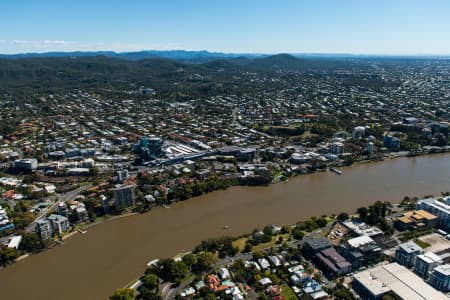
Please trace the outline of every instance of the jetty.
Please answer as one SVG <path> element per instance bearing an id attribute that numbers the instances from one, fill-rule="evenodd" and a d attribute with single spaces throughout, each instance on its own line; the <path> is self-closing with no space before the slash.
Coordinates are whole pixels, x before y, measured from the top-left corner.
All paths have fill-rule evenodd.
<path id="1" fill-rule="evenodd" d="M 330 172 L 331 171 L 339 175 L 343 174 L 342 173 L 342 171 L 335 168 L 330 168 Z"/>

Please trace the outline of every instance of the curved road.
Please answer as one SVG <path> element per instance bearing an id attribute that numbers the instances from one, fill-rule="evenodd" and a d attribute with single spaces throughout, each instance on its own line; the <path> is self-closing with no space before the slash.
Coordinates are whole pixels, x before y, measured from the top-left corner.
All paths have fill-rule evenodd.
<path id="1" fill-rule="evenodd" d="M 36 222 L 46 216 L 46 215 L 49 211 L 53 210 L 58 203 L 62 201 L 65 202 L 76 197 L 78 195 L 83 191 L 87 190 L 89 188 L 93 186 L 91 185 L 85 185 L 87 186 L 83 186 L 76 189 L 63 194 L 57 194 L 46 198 L 55 202 L 50 206 L 46 208 L 43 212 L 39 214 L 35 220 L 27 226 L 25 230 L 28 232 L 30 232 L 34 231 Z M 58 199 L 58 201 L 54 200 Z"/>

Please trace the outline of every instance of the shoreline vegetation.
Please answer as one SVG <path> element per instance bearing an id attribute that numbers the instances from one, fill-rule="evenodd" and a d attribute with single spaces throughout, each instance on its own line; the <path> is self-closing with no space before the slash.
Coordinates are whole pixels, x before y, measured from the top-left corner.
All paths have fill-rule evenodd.
<path id="1" fill-rule="evenodd" d="M 129 211 L 116 215 L 106 215 L 96 218 L 95 222 L 78 224 L 73 227 L 71 231 L 56 239 L 48 245 L 35 252 L 27 252 L 4 264 L 0 268 L 5 268 L 9 265 L 23 260 L 28 257 L 42 252 L 57 246 L 63 246 L 65 241 L 79 234 L 79 230 L 86 230 L 95 226 L 106 222 L 131 216 L 150 212 L 154 208 L 158 207 L 169 208 L 168 204 L 155 205 L 145 209 L 138 211 L 136 206 L 133 211 Z M 176 199 L 169 204 L 174 204 L 178 202 L 185 201 L 198 196 L 220 190 L 224 190 L 234 186 L 267 186 L 271 184 L 277 184 L 288 179 L 302 175 L 309 175 L 318 172 L 323 172 L 328 171 L 328 168 L 324 169 L 319 169 L 306 173 L 294 173 L 289 177 L 282 180 L 279 179 L 280 176 L 275 176 L 270 182 L 261 184 L 242 184 L 238 181 L 234 184 L 225 185 L 224 187 L 215 189 L 210 191 L 207 190 L 198 195 L 192 195 L 184 199 Z M 448 154 L 450 151 L 446 151 L 442 152 L 437 152 L 419 153 L 411 156 L 409 152 L 402 154 L 385 156 L 383 160 L 361 160 L 352 162 L 352 164 L 339 166 L 340 167 L 345 167 L 376 163 L 399 158 L 422 156 L 429 156 L 437 154 Z"/>
<path id="2" fill-rule="evenodd" d="M 351 214 L 343 212 L 329 216 L 313 217 L 307 220 L 303 220 L 293 224 L 282 224 L 280 228 L 272 224 L 267 225 L 262 229 L 255 228 L 252 232 L 233 237 L 225 235 L 202 240 L 199 244 L 190 250 L 182 252 L 167 258 L 156 258 L 148 263 L 143 275 L 131 281 L 122 288 L 115 290 L 110 299 L 115 300 L 117 295 L 127 292 L 133 296 L 128 299 L 162 299 L 158 286 L 164 283 L 169 283 L 174 290 L 179 292 L 186 282 L 192 282 L 193 277 L 199 279 L 222 266 L 239 264 L 243 265 L 243 254 L 255 258 L 264 258 L 264 253 L 273 253 L 275 248 L 285 249 L 296 248 L 303 255 L 301 242 L 305 239 L 310 238 L 328 237 L 329 233 L 336 224 L 351 219 L 360 220 L 372 226 L 378 226 L 386 237 L 391 237 L 394 233 L 394 224 L 388 224 L 387 219 L 392 213 L 396 212 L 394 206 L 405 211 L 411 209 L 411 205 L 420 198 L 406 196 L 397 204 L 393 205 L 387 201 L 377 201 L 366 207 L 361 207 Z M 418 236 L 414 239 L 423 249 L 431 245 L 419 240 L 419 236 L 432 232 L 432 230 L 418 232 Z M 148 280 L 149 276 L 156 276 L 157 285 L 148 292 Z M 311 266 L 309 261 L 304 261 L 310 273 L 320 277 Z M 175 271 L 170 274 L 163 272 L 169 266 Z M 441 192 L 441 196 L 450 195 L 450 192 Z M 374 263 L 382 260 L 378 259 Z"/>

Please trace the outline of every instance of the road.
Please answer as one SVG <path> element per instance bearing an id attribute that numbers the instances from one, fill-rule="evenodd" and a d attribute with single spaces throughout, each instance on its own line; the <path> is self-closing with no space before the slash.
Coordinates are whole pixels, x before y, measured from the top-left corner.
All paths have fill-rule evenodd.
<path id="1" fill-rule="evenodd" d="M 65 202 L 74 198 L 82 192 L 86 190 L 91 187 L 93 186 L 91 185 L 85 185 L 87 186 L 83 186 L 76 189 L 63 194 L 58 194 L 45 198 L 45 200 L 50 200 L 54 203 L 52 205 L 48 207 L 36 217 L 36 219 L 25 228 L 25 232 L 30 232 L 34 231 L 36 222 L 46 216 L 48 212 L 53 210 L 58 203 L 62 201 Z M 54 200 L 58 199 L 58 201 Z"/>
<path id="2" fill-rule="evenodd" d="M 173 284 L 169 283 L 162 288 L 161 291 L 161 297 L 165 300 L 170 300 L 175 298 L 175 296 L 179 294 L 188 286 L 194 281 L 195 276 L 193 276 L 178 286 L 174 288 L 172 288 Z"/>

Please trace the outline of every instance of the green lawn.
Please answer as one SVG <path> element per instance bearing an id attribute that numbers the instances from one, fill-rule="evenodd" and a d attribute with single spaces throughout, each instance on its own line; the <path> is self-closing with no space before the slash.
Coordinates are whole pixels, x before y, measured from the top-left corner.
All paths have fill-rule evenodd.
<path id="1" fill-rule="evenodd" d="M 260 251 L 264 249 L 274 247 L 276 245 L 277 237 L 275 236 L 276 237 L 272 237 L 272 240 L 266 243 L 262 243 L 255 246 L 252 249 L 253 252 L 258 251 Z"/>
<path id="2" fill-rule="evenodd" d="M 432 245 L 430 245 L 430 244 L 419 239 L 416 239 L 413 241 L 423 249 L 427 248 Z"/>
<path id="3" fill-rule="evenodd" d="M 252 247 L 252 252 L 258 251 L 275 246 L 276 242 L 278 237 L 276 236 L 272 238 L 272 240 L 266 243 L 262 243 Z M 233 242 L 233 246 L 238 247 L 241 252 L 244 249 L 246 242 L 249 239 L 247 238 L 241 238 Z"/>
<path id="4" fill-rule="evenodd" d="M 280 236 L 283 237 L 283 241 L 287 241 L 288 237 L 289 239 L 289 234 L 281 234 L 277 235 L 273 235 L 272 240 L 266 243 L 262 243 L 257 245 L 252 248 L 252 252 L 259 251 L 276 246 L 276 243 Z M 238 247 L 241 252 L 245 247 L 246 242 L 249 238 L 244 237 L 237 240 L 233 241 L 233 245 L 234 247 Z"/>
<path id="5" fill-rule="evenodd" d="M 233 247 L 237 247 L 239 250 L 240 251 L 241 251 L 245 248 L 245 244 L 247 240 L 247 238 L 245 237 L 238 239 L 232 242 L 233 246 Z"/>
<path id="6" fill-rule="evenodd" d="M 290 287 L 285 284 L 281 285 L 281 296 L 285 298 L 287 300 L 291 300 L 298 299 L 298 298 Z"/>

